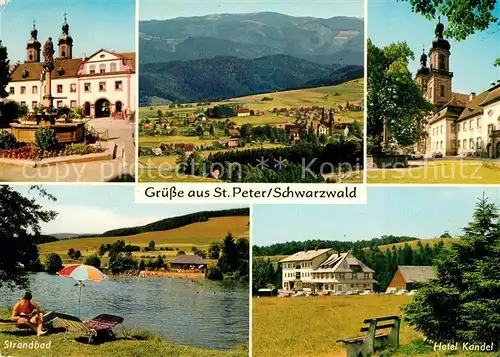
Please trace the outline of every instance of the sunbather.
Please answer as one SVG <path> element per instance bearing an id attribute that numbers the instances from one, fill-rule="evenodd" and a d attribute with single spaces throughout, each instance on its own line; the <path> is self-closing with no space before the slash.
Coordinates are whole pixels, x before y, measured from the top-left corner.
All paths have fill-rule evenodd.
<path id="1" fill-rule="evenodd" d="M 32 295 L 30 292 L 26 292 L 23 297 L 21 301 L 16 304 L 13 309 L 11 319 L 19 324 L 27 325 L 28 326 L 37 333 L 38 336 L 43 335 L 47 333 L 47 331 L 43 329 L 43 314 L 40 310 L 38 306 L 32 299 Z"/>

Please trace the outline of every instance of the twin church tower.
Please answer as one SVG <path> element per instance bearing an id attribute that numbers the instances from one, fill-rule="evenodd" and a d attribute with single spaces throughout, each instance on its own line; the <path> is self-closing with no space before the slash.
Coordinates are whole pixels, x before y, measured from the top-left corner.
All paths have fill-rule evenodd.
<path id="1" fill-rule="evenodd" d="M 430 67 L 427 67 L 428 56 L 424 52 L 420 58 L 421 68 L 417 71 L 416 78 L 417 83 L 422 87 L 423 93 L 427 100 L 438 107 L 445 106 L 452 98 L 452 81 L 453 73 L 449 71 L 450 54 L 451 44 L 443 37 L 444 25 L 439 22 L 436 26 L 435 33 L 436 37 L 433 41 L 429 52 L 430 60 Z"/>
<path id="2" fill-rule="evenodd" d="M 62 26 L 62 33 L 58 40 L 58 54 L 57 59 L 72 59 L 73 53 L 73 40 L 69 33 L 69 26 L 67 22 L 66 13 L 64 16 L 64 22 Z M 41 52 L 42 44 L 37 40 L 38 32 L 34 21 L 33 28 L 31 32 L 31 38 L 28 42 L 26 49 L 27 49 L 27 56 L 26 63 L 36 63 L 41 62 Z"/>

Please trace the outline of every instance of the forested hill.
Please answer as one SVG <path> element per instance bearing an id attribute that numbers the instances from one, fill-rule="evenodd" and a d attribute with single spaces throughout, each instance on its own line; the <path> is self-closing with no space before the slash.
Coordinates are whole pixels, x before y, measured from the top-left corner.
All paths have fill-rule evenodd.
<path id="1" fill-rule="evenodd" d="M 359 65 L 364 64 L 364 22 L 361 18 L 338 16 L 329 18 L 297 17 L 271 12 L 260 13 L 220 14 L 159 20 L 139 21 L 140 63 L 168 62 L 179 60 L 191 60 L 211 58 L 218 56 L 231 56 L 250 59 L 277 54 L 284 54 L 321 64 L 338 63 L 344 65 L 354 64 Z"/>
<path id="2" fill-rule="evenodd" d="M 174 102 L 191 102 L 205 100 L 213 101 L 217 100 L 278 91 L 339 84 L 351 80 L 363 77 L 363 66 L 322 65 L 287 55 L 274 55 L 251 59 L 245 59 L 233 57 L 219 57 L 197 60 L 142 64 L 140 71 L 140 100 L 143 105 L 149 104 L 149 98 L 157 97 Z"/>
<path id="3" fill-rule="evenodd" d="M 352 250 L 358 251 L 364 248 L 368 248 L 397 243 L 417 240 L 420 238 L 401 236 L 395 236 L 389 235 L 378 238 L 374 238 L 370 240 L 350 241 L 311 240 L 303 241 L 295 241 L 283 243 L 278 243 L 267 246 L 253 246 L 253 256 L 291 255 L 299 251 L 318 249 L 331 248 L 338 252 L 346 252 Z"/>
<path id="4" fill-rule="evenodd" d="M 249 208 L 239 208 L 237 209 L 233 209 L 213 211 L 203 211 L 164 219 L 141 226 L 121 228 L 107 231 L 100 235 L 92 235 L 92 237 L 116 237 L 133 235 L 147 232 L 162 231 L 174 229 L 198 222 L 205 222 L 212 218 L 220 217 L 243 216 L 249 216 Z M 87 236 L 82 236 L 78 238 L 84 238 Z"/>

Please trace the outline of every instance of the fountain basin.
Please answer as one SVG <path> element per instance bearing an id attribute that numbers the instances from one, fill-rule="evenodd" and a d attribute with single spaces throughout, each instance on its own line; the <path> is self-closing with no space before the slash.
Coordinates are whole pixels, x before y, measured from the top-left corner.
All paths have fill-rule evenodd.
<path id="1" fill-rule="evenodd" d="M 32 123 L 10 123 L 12 133 L 19 142 L 29 143 L 33 143 L 36 141 L 35 134 L 40 127 L 44 127 L 52 129 L 55 131 L 59 143 L 65 144 L 79 142 L 83 141 L 85 133 L 85 123 L 82 122 L 78 123 L 61 123 L 51 124 L 48 122 L 40 122 L 40 124 Z"/>

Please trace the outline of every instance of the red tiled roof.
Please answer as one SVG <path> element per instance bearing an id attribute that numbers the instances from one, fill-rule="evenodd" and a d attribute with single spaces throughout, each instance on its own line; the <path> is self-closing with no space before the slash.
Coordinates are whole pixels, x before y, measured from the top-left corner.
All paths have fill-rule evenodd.
<path id="1" fill-rule="evenodd" d="M 85 60 L 80 58 L 74 59 L 55 59 L 55 68 L 52 73 L 53 79 L 67 78 L 76 77 L 80 66 L 98 53 L 102 52 L 102 49 Z M 40 80 L 43 67 L 43 63 L 20 63 L 11 74 L 11 82 L 28 81 L 38 81 Z M 115 53 L 104 50 L 105 51 L 122 58 L 125 64 L 131 68 L 131 72 L 135 74 L 135 53 Z M 98 75 L 103 75 L 99 73 Z"/>

